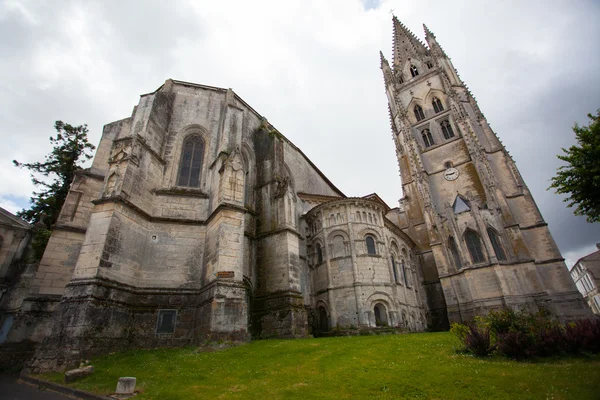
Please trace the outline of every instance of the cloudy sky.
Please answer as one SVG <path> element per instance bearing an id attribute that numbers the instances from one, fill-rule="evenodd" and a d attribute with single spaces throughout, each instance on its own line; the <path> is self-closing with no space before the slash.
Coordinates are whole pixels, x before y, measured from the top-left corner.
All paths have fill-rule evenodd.
<path id="1" fill-rule="evenodd" d="M 293 142 L 349 197 L 378 192 L 393 208 L 401 195 L 400 180 L 392 142 L 382 76 L 379 67 L 379 50 L 391 59 L 392 26 L 391 11 L 422 39 L 422 23 L 427 23 L 472 91 L 489 122 L 513 156 L 569 265 L 594 249 L 600 238 L 600 224 L 590 224 L 567 209 L 560 196 L 545 190 L 559 163 L 555 154 L 574 143 L 573 123 L 587 124 L 586 114 L 600 108 L 600 53 L 598 49 L 600 6 L 599 1 L 473 0 L 469 1 L 419 0 L 210 1 L 90 0 L 82 1 L 0 0 L 0 206 L 14 212 L 26 206 L 32 189 L 27 172 L 13 167 L 11 160 L 28 161 L 40 160 L 49 152 L 54 120 L 89 125 L 91 141 L 97 144 L 103 124 L 129 116 L 141 94 L 153 91 L 169 78 L 233 89 Z"/>

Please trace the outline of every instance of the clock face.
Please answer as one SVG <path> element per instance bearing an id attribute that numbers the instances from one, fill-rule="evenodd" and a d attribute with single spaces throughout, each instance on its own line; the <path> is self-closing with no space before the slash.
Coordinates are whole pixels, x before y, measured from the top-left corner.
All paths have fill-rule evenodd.
<path id="1" fill-rule="evenodd" d="M 449 181 L 452 181 L 457 179 L 459 175 L 459 171 L 455 168 L 448 168 L 444 173 L 444 178 Z"/>

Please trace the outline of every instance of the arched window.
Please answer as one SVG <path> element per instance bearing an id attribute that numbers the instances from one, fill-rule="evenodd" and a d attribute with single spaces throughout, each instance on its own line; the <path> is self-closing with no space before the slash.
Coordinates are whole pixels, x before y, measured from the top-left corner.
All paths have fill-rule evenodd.
<path id="1" fill-rule="evenodd" d="M 366 236 L 365 241 L 366 241 L 367 253 L 373 255 L 377 254 L 375 245 L 375 241 L 373 237 L 371 236 Z"/>
<path id="2" fill-rule="evenodd" d="M 317 243 L 316 246 L 317 259 L 317 263 L 322 263 L 323 261 L 323 257 L 322 248 L 320 243 Z"/>
<path id="3" fill-rule="evenodd" d="M 396 265 L 394 256 L 392 254 L 391 259 L 393 273 L 394 279 L 395 284 L 396 283 L 398 283 L 398 280 L 397 267 Z"/>
<path id="4" fill-rule="evenodd" d="M 380 303 L 378 303 L 374 306 L 374 310 L 375 320 L 376 326 L 386 326 L 388 325 L 387 318 L 387 313 L 384 305 Z"/>
<path id="5" fill-rule="evenodd" d="M 401 261 L 401 268 L 403 279 L 405 285 L 408 286 L 408 282 L 406 268 L 405 260 L 403 258 Z"/>
<path id="6" fill-rule="evenodd" d="M 432 69 L 434 66 L 432 62 L 431 61 L 427 61 L 427 63 L 426 64 L 429 69 Z"/>
<path id="7" fill-rule="evenodd" d="M 186 138 L 183 143 L 177 185 L 189 187 L 200 187 L 200 178 L 203 160 L 204 150 L 204 144 L 202 138 L 196 135 L 191 135 Z"/>
<path id="8" fill-rule="evenodd" d="M 432 103 L 435 113 L 438 113 L 444 110 L 443 106 L 440 100 L 436 97 L 435 96 L 432 100 Z"/>
<path id="9" fill-rule="evenodd" d="M 417 66 L 411 65 L 410 70 L 412 77 L 415 77 L 419 75 L 418 69 L 415 67 Z"/>
<path id="10" fill-rule="evenodd" d="M 501 242 L 500 238 L 497 232 L 491 228 L 487 228 L 487 232 L 498 261 L 506 261 L 506 255 L 502 245 Z"/>
<path id="11" fill-rule="evenodd" d="M 421 106 L 419 105 L 415 105 L 414 108 L 414 113 L 417 121 L 420 121 L 424 119 L 425 118 L 423 110 Z"/>
<path id="12" fill-rule="evenodd" d="M 400 82 L 400 84 L 404 83 L 404 80 L 402 74 L 400 74 L 402 73 L 398 74 L 398 78 L 397 79 L 399 84 Z"/>
<path id="13" fill-rule="evenodd" d="M 442 132 L 445 139 L 449 139 L 455 136 L 451 125 L 448 120 L 444 120 L 443 122 L 442 120 L 441 126 Z"/>
<path id="14" fill-rule="evenodd" d="M 244 154 L 243 156 L 243 161 L 245 174 L 244 175 L 244 204 L 246 205 L 250 205 L 251 200 L 250 195 L 251 181 L 250 183 L 250 165 L 246 156 Z"/>
<path id="15" fill-rule="evenodd" d="M 455 266 L 456 270 L 458 270 L 462 268 L 462 264 L 454 238 L 450 237 L 448 242 L 448 246 Z"/>
<path id="16" fill-rule="evenodd" d="M 435 144 L 430 130 L 428 129 L 424 129 L 422 132 L 422 137 L 424 144 L 424 145 L 426 148 L 430 147 Z"/>
<path id="17" fill-rule="evenodd" d="M 479 236 L 476 232 L 471 230 L 467 230 L 464 237 L 467 245 L 468 250 L 471 256 L 473 263 L 477 263 L 485 261 L 485 257 L 482 248 Z"/>
<path id="18" fill-rule="evenodd" d="M 356 222 L 361 222 L 361 215 L 359 211 L 357 211 L 356 214 Z"/>

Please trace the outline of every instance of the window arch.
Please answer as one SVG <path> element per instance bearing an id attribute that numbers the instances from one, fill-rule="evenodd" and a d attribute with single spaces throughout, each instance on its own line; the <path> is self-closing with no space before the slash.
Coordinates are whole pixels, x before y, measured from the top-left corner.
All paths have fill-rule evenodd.
<path id="1" fill-rule="evenodd" d="M 458 270 L 462 268 L 462 264 L 456 243 L 453 237 L 450 237 L 448 242 L 448 246 L 454 263 L 455 268 Z"/>
<path id="2" fill-rule="evenodd" d="M 419 73 L 417 67 L 413 65 L 411 65 L 410 68 L 410 70 L 412 77 L 415 77 L 419 75 Z"/>
<path id="3" fill-rule="evenodd" d="M 467 230 L 464 236 L 466 244 L 472 260 L 474 264 L 479 263 L 485 261 L 485 258 L 481 244 L 479 236 L 475 231 L 471 230 Z"/>
<path id="4" fill-rule="evenodd" d="M 242 152 L 242 157 L 244 168 L 244 204 L 246 205 L 250 205 L 251 201 L 251 195 L 250 191 L 251 187 L 250 176 L 250 164 L 247 156 L 243 153 Z"/>
<path id="5" fill-rule="evenodd" d="M 443 106 L 439 98 L 433 96 L 432 103 L 435 113 L 438 113 L 444 110 Z"/>
<path id="6" fill-rule="evenodd" d="M 369 235 L 368 234 L 365 238 L 366 245 L 367 249 L 367 254 L 375 255 L 377 254 L 376 250 L 375 241 L 373 237 Z"/>
<path id="7" fill-rule="evenodd" d="M 316 247 L 317 263 L 322 263 L 323 261 L 323 255 L 322 248 L 320 243 L 318 243 L 317 242 Z"/>
<path id="8" fill-rule="evenodd" d="M 445 139 L 449 139 L 455 136 L 451 125 L 448 120 L 445 120 L 441 122 L 441 127 L 443 135 Z"/>
<path id="9" fill-rule="evenodd" d="M 374 307 L 374 311 L 375 319 L 376 326 L 386 326 L 388 325 L 387 318 L 387 314 L 386 309 L 384 305 L 380 303 L 376 303 Z"/>
<path id="10" fill-rule="evenodd" d="M 506 255 L 502 245 L 500 237 L 497 232 L 493 229 L 488 227 L 487 232 L 498 261 L 506 261 Z"/>
<path id="11" fill-rule="evenodd" d="M 424 144 L 426 148 L 433 146 L 435 144 L 430 129 L 424 129 L 422 132 L 422 137 Z"/>
<path id="12" fill-rule="evenodd" d="M 184 139 L 182 149 L 177 184 L 178 186 L 195 187 L 200 187 L 200 177 L 202 168 L 204 152 L 204 143 L 202 139 L 199 135 L 191 135 Z"/>
<path id="13" fill-rule="evenodd" d="M 423 110 L 421 106 L 417 104 L 417 105 L 414 106 L 414 113 L 417 121 L 420 121 L 426 118 L 425 117 Z"/>

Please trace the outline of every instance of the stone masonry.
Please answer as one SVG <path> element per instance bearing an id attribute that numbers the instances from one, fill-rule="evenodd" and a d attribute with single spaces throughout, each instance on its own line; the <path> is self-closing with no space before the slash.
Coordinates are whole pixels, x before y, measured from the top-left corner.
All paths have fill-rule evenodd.
<path id="1" fill-rule="evenodd" d="M 298 148 L 232 90 L 169 79 L 155 91 L 141 96 L 130 117 L 106 125 L 92 165 L 76 177 L 45 253 L 15 314 L 15 327 L 6 335 L 7 344 L 36 343 L 37 352 L 28 366 L 30 371 L 63 370 L 91 356 L 130 348 L 192 345 L 215 339 L 243 341 L 255 338 L 281 337 L 292 338 L 323 334 L 332 329 L 447 329 L 450 322 L 466 320 L 502 307 L 531 310 L 547 309 L 563 320 L 589 316 L 589 310 L 577 291 L 545 223 L 513 160 L 499 141 L 435 37 L 427 28 L 425 46 L 394 17 L 394 57 L 392 63 L 380 56 L 403 191 L 400 207 L 391 208 L 374 193 L 363 197 L 346 197 Z"/>

